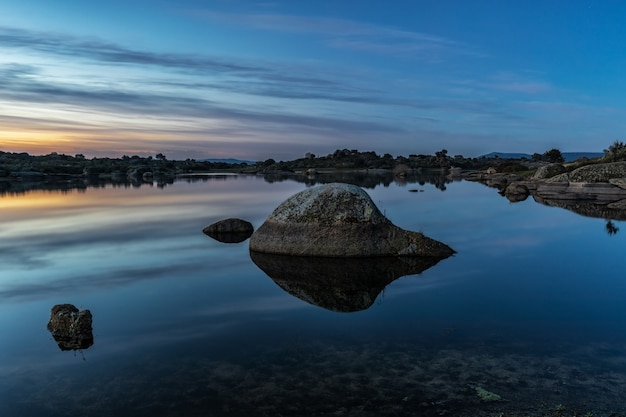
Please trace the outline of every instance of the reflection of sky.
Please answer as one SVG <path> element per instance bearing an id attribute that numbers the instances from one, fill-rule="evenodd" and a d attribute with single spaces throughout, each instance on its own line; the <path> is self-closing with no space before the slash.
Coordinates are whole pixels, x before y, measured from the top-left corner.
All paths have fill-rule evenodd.
<path id="1" fill-rule="evenodd" d="M 493 334 L 520 340 L 608 340 L 626 335 L 626 282 L 620 273 L 626 265 L 622 254 L 626 230 L 611 237 L 605 233 L 603 220 L 586 218 L 563 210 L 542 206 L 531 201 L 511 204 L 493 189 L 466 182 L 452 182 L 444 193 L 427 184 L 419 194 L 395 185 L 368 190 L 374 202 L 399 226 L 427 234 L 452 246 L 458 253 L 416 276 L 403 277 L 389 285 L 369 310 L 346 314 L 333 313 L 299 300 L 284 292 L 250 261 L 247 244 L 222 244 L 202 234 L 202 227 L 229 216 L 250 220 L 257 228 L 278 203 L 305 186 L 294 182 L 268 183 L 256 177 L 189 183 L 180 182 L 165 188 L 110 188 L 64 193 L 36 192 L 0 199 L 0 335 L 0 376 L 60 366 L 78 367 L 81 361 L 58 350 L 45 328 L 52 305 L 66 302 L 93 311 L 95 345 L 84 352 L 90 364 L 104 365 L 129 360 L 134 355 L 168 346 L 183 351 L 196 343 L 218 355 L 236 346 L 242 350 L 295 337 L 315 338 L 340 337 L 350 340 L 372 337 L 392 343 L 399 338 L 424 337 L 434 340 L 452 327 L 458 337 L 483 339 Z M 0 383 L 0 402 L 4 395 Z"/>
<path id="2" fill-rule="evenodd" d="M 260 223 L 275 203 L 270 194 L 263 189 L 270 186 L 259 179 L 247 183 L 235 180 L 216 180 L 194 185 L 183 183 L 164 189 L 151 188 L 129 189 L 120 188 L 90 189 L 85 192 L 53 193 L 39 192 L 3 199 L 3 221 L 0 227 L 0 254 L 1 270 L 0 293 L 6 294 L 17 282 L 21 287 L 31 283 L 43 286 L 45 282 L 97 281 L 100 276 L 125 274 L 138 276 L 158 274 L 161 269 L 180 272 L 186 269 L 184 264 L 197 263 L 194 252 L 208 244 L 221 248 L 217 243 L 208 240 L 200 233 L 203 227 L 224 217 L 241 216 Z M 267 210 L 250 210 L 263 207 Z"/>

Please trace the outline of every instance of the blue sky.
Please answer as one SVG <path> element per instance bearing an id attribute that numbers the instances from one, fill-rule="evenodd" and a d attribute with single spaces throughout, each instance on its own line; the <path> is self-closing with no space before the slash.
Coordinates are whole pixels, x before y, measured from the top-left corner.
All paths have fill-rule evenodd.
<path id="1" fill-rule="evenodd" d="M 623 136 L 626 113 L 626 2 L 614 0 L 530 1 L 371 1 L 115 0 L 98 2 L 59 0 L 6 0 L 0 6 L 0 150 L 44 154 L 53 151 L 91 156 L 153 155 L 161 151 L 171 159 L 230 157 L 256 160 L 300 158 L 308 151 L 323 156 L 341 147 L 396 155 L 431 154 L 445 147 L 452 155 L 476 156 L 492 151 L 541 153 L 555 146 L 563 151 L 601 151 Z"/>

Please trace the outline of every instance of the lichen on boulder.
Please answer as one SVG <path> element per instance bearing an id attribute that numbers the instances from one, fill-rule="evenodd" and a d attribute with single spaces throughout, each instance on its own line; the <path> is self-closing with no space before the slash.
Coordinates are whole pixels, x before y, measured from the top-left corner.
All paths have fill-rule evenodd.
<path id="1" fill-rule="evenodd" d="M 532 177 L 532 178 L 537 180 L 550 178 L 562 173 L 566 172 L 566 168 L 562 164 L 556 163 L 544 165 L 538 168 Z"/>
<path id="2" fill-rule="evenodd" d="M 254 232 L 250 240 L 250 250 L 258 252 L 304 256 L 339 257 L 403 256 L 422 256 L 449 257 L 455 252 L 450 247 L 420 233 L 406 230 L 396 226 L 382 214 L 365 191 L 358 186 L 341 183 L 332 183 L 307 189 L 292 196 L 279 205 L 260 227 Z"/>

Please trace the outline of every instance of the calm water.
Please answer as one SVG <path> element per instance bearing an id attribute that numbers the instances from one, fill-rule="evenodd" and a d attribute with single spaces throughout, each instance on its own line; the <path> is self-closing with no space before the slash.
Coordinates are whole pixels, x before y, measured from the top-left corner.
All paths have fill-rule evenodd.
<path id="1" fill-rule="evenodd" d="M 365 188 L 375 202 L 395 224 L 445 242 L 459 252 L 420 273 L 395 280 L 378 293 L 369 308 L 344 314 L 300 299 L 309 297 L 296 281 L 287 284 L 299 298 L 284 290 L 251 260 L 247 243 L 223 244 L 202 234 L 202 227 L 226 217 L 244 218 L 258 227 L 279 202 L 308 186 L 296 181 L 269 182 L 260 177 L 216 176 L 192 182 L 178 181 L 161 189 L 155 186 L 87 188 L 83 190 L 36 191 L 0 197 L 0 416 L 228 416 L 497 415 L 502 413 L 550 414 L 560 405 L 568 411 L 598 415 L 626 412 L 626 223 L 614 222 L 623 231 L 609 235 L 604 221 L 527 201 L 511 204 L 494 190 L 473 182 L 453 182 L 440 189 L 431 184 L 388 184 Z M 52 306 L 68 302 L 93 313 L 94 345 L 81 351 L 61 351 L 46 328 Z M 500 395 L 502 401 L 481 401 L 477 387 Z"/>

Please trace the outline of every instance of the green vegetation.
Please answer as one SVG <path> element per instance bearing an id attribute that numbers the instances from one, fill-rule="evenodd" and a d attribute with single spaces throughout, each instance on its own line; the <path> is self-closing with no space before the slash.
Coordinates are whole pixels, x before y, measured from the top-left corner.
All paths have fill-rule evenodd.
<path id="1" fill-rule="evenodd" d="M 156 159 L 151 156 L 146 157 L 132 156 L 124 156 L 120 158 L 97 158 L 87 159 L 81 153 L 74 156 L 55 153 L 41 156 L 33 156 L 26 153 L 12 153 L 0 151 L 0 178 L 15 177 L 30 178 L 34 179 L 49 176 L 84 176 L 88 177 L 101 176 L 140 176 L 148 172 L 157 177 L 182 173 L 205 172 L 216 170 L 234 170 L 246 168 L 248 164 L 231 164 L 220 162 L 197 161 L 192 159 L 181 161 L 169 161 L 163 153 L 156 154 Z"/>
<path id="2" fill-rule="evenodd" d="M 608 149 L 604 150 L 605 158 L 614 162 L 619 161 L 626 160 L 626 144 L 616 139 Z"/>
<path id="3" fill-rule="evenodd" d="M 0 151 L 0 177 L 5 179 L 18 178 L 32 180 L 39 180 L 45 177 L 55 176 L 76 177 L 140 177 L 144 175 L 150 175 L 156 178 L 192 173 L 222 171 L 245 172 L 261 172 L 266 173 L 302 171 L 310 169 L 392 170 L 399 166 L 403 172 L 421 168 L 448 168 L 453 166 L 468 169 L 477 169 L 485 167 L 493 163 L 491 158 L 465 158 L 459 155 L 451 158 L 444 149 L 433 155 L 414 155 L 394 157 L 387 153 L 381 156 L 373 152 L 342 149 L 320 158 L 308 152 L 303 158 L 285 162 L 277 162 L 272 158 L 249 165 L 245 163 L 232 164 L 224 162 L 212 162 L 189 159 L 183 161 L 169 160 L 163 153 L 157 153 L 155 157 L 125 156 L 118 158 L 97 158 L 87 159 L 81 153 L 74 156 L 54 152 L 48 155 L 34 156 L 27 153 L 13 153 Z"/>
<path id="4" fill-rule="evenodd" d="M 551 163 L 562 163 L 564 162 L 564 158 L 560 150 L 555 148 L 554 148 L 547 151 L 543 154 L 543 160 L 546 160 Z"/>
<path id="5" fill-rule="evenodd" d="M 464 170 L 483 170 L 490 168 L 500 173 L 513 173 L 524 176 L 529 175 L 542 163 L 563 162 L 563 155 L 560 150 L 553 148 L 541 154 L 535 152 L 530 159 L 523 157 L 518 159 L 497 157 L 466 158 L 461 155 L 450 156 L 445 148 L 432 155 L 415 154 L 394 157 L 388 153 L 380 155 L 372 151 L 339 149 L 325 156 L 318 156 L 307 152 L 304 157 L 290 161 L 277 161 L 271 158 L 253 164 L 185 160 L 170 160 L 162 153 L 145 157 L 124 155 L 120 158 L 87 158 L 80 153 L 73 156 L 54 152 L 47 155 L 35 156 L 24 153 L 0 152 L 0 189 L 12 182 L 37 182 L 54 180 L 91 179 L 109 180 L 116 182 L 150 181 L 155 180 L 159 183 L 172 182 L 176 176 L 195 173 L 224 172 L 260 173 L 270 175 L 289 175 L 296 172 L 315 173 L 324 170 L 365 172 L 369 174 L 379 171 L 390 171 L 397 177 L 404 177 L 415 171 L 430 170 L 445 170 L 453 168 Z M 604 157 L 593 159 L 581 158 L 573 163 L 565 164 L 568 171 L 592 163 L 626 160 L 626 144 L 616 140 L 605 152 Z"/>

